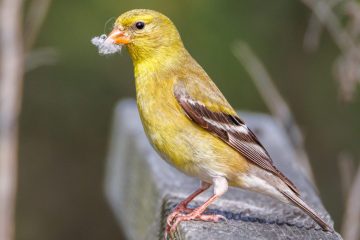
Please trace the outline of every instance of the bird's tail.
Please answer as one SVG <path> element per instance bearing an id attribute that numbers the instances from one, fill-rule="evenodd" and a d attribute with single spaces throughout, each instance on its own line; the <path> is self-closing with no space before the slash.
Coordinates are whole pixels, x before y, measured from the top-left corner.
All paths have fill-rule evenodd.
<path id="1" fill-rule="evenodd" d="M 316 222 L 321 226 L 324 231 L 334 231 L 333 228 L 328 225 L 315 211 L 306 204 L 303 200 L 290 190 L 286 189 L 287 190 L 282 189 L 278 189 L 289 201 L 301 209 L 306 213 Z"/>

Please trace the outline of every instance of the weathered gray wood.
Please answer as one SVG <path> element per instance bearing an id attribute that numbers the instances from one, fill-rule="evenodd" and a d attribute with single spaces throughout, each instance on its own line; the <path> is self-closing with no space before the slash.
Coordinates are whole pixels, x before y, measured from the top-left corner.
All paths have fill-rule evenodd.
<path id="1" fill-rule="evenodd" d="M 106 194 L 114 213 L 129 239 L 137 240 L 148 239 L 160 239 L 163 235 L 165 217 L 175 205 L 198 187 L 198 180 L 186 176 L 179 172 L 162 160 L 149 144 L 144 133 L 134 100 L 128 100 L 120 103 L 115 112 L 111 144 L 106 175 Z M 210 206 L 209 212 L 215 212 L 227 216 L 228 222 L 215 223 L 197 222 L 193 221 L 181 223 L 176 234 L 179 239 L 187 240 L 218 239 L 226 240 L 237 239 L 342 239 L 337 233 L 325 233 L 308 217 L 295 207 L 285 204 L 263 195 L 235 188 L 231 188 L 224 196 L 214 204 Z M 242 113 L 241 115 L 258 136 L 269 152 L 278 168 L 284 172 L 299 188 L 304 199 L 313 207 L 330 223 L 332 222 L 329 215 L 324 208 L 314 188 L 308 180 L 304 171 L 295 160 L 295 154 L 283 129 L 270 117 L 264 114 Z M 198 197 L 194 206 L 208 198 L 213 191 L 209 191 Z"/>

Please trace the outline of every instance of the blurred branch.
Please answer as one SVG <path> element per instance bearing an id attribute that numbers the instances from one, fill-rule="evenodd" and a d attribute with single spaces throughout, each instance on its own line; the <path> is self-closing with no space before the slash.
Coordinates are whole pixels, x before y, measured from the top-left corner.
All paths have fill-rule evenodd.
<path id="1" fill-rule="evenodd" d="M 0 3 L 0 79 L 0 240 L 10 240 L 14 238 L 14 224 L 15 202 L 17 179 L 17 161 L 18 139 L 18 126 L 17 122 L 20 109 L 23 72 L 23 47 L 21 30 L 22 14 L 22 0 L 2 0 Z"/>
<path id="2" fill-rule="evenodd" d="M 329 5 L 328 1 L 320 0 L 302 0 L 313 12 L 319 20 L 327 29 L 331 35 L 337 45 L 341 51 L 346 52 L 350 48 L 356 49 L 357 47 L 350 35 L 342 29 L 341 23 L 337 16 L 332 10 L 332 6 Z"/>
<path id="3" fill-rule="evenodd" d="M 10 240 L 14 239 L 15 206 L 16 200 L 18 144 L 18 119 L 21 107 L 22 92 L 25 58 L 25 52 L 29 52 L 35 41 L 45 17 L 51 0 L 33 0 L 30 4 L 29 10 L 26 21 L 26 32 L 22 34 L 23 8 L 23 4 L 22 0 L 0 0 L 0 103 L 0 240 Z M 33 60 L 27 63 L 27 70 L 37 67 L 41 64 L 55 62 L 49 56 L 49 51 L 45 52 L 37 52 L 28 54 L 28 59 Z"/>
<path id="4" fill-rule="evenodd" d="M 350 193 L 351 184 L 353 180 L 355 172 L 354 166 L 354 162 L 351 156 L 347 153 L 341 153 L 339 156 L 338 164 L 340 173 L 340 179 L 341 187 L 344 199 L 346 199 L 348 195 L 349 191 Z"/>
<path id="5" fill-rule="evenodd" d="M 360 200 L 359 202 L 360 196 L 360 166 L 358 166 L 357 172 L 351 188 L 350 189 L 348 193 L 348 197 L 347 199 L 345 212 L 343 222 L 341 229 L 341 232 L 344 239 L 349 240 L 356 240 L 360 239 Z"/>
<path id="6" fill-rule="evenodd" d="M 304 168 L 308 177 L 314 182 L 314 179 L 310 163 L 307 155 L 304 149 L 304 142 L 302 134 L 297 124 L 296 123 L 288 105 L 279 92 L 271 79 L 269 74 L 263 65 L 245 42 L 237 42 L 233 48 L 233 52 L 239 61 L 250 75 L 266 104 L 275 118 L 282 124 L 290 138 L 293 145 L 296 150 L 298 160 Z"/>
<path id="7" fill-rule="evenodd" d="M 51 48 L 42 48 L 40 49 L 34 50 L 27 54 L 25 58 L 25 72 L 28 72 L 40 67 L 45 66 L 55 65 L 57 62 L 57 53 L 55 49 Z"/>
<path id="8" fill-rule="evenodd" d="M 36 50 L 32 50 L 34 44 L 41 28 L 45 20 L 48 11 L 52 1 L 50 0 L 32 0 L 29 5 L 25 20 L 24 32 L 24 36 L 27 36 L 24 40 L 26 58 L 25 61 L 25 72 L 28 72 L 40 67 L 48 65 L 54 65 L 57 61 L 57 55 L 54 49 L 47 48 Z"/>
<path id="9" fill-rule="evenodd" d="M 349 1 L 345 6 L 345 11 L 348 16 L 349 16 L 350 20 L 348 24 L 347 29 L 351 37 L 355 39 L 359 37 L 360 31 L 360 8 L 359 3 L 353 1 Z"/>
<path id="10" fill-rule="evenodd" d="M 304 42 L 304 46 L 306 50 L 313 51 L 318 48 L 319 43 L 321 34 L 323 29 L 323 27 L 316 14 L 312 13 L 312 14 L 309 19 L 309 22 L 308 27 L 305 33 Z M 332 8 L 344 0 L 330 0 L 326 2 L 328 3 L 330 8 Z"/>
<path id="11" fill-rule="evenodd" d="M 360 31 L 360 7 L 358 2 L 351 0 L 334 0 L 330 1 L 320 0 L 303 0 L 301 1 L 312 10 L 313 15 L 310 19 L 308 29 L 305 35 L 304 45 L 309 49 L 317 48 L 321 29 L 322 24 L 328 31 L 341 51 L 341 54 L 335 62 L 334 70 L 335 76 L 339 83 L 340 87 L 341 99 L 348 102 L 353 99 L 357 84 L 360 84 L 360 44 L 357 38 Z M 350 20 L 347 27 L 343 25 L 341 20 L 342 16 L 333 12 L 332 8 L 336 5 L 341 3 L 345 5 L 345 11 Z"/>
<path id="12" fill-rule="evenodd" d="M 24 32 L 24 36 L 26 36 L 25 43 L 25 50 L 26 52 L 30 50 L 33 46 L 46 17 L 49 8 L 51 3 L 51 0 L 32 0 L 29 7 L 25 20 Z"/>
<path id="13" fill-rule="evenodd" d="M 304 39 L 304 43 L 303 44 L 305 49 L 309 51 L 313 51 L 317 49 L 319 45 L 320 38 L 322 31 L 323 28 L 316 15 L 312 14 L 309 19 L 309 21 L 307 29 L 305 33 Z"/>

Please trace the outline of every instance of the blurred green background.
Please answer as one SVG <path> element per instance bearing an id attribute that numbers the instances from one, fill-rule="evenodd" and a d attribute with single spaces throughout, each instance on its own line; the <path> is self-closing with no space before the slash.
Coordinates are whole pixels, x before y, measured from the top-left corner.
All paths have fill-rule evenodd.
<path id="1" fill-rule="evenodd" d="M 264 112 L 268 111 L 250 78 L 231 52 L 231 46 L 238 38 L 248 43 L 263 61 L 283 95 L 291 107 L 306 138 L 306 145 L 323 201 L 339 229 L 343 212 L 343 200 L 341 194 L 338 165 L 339 154 L 345 150 L 359 160 L 360 138 L 360 102 L 358 96 L 353 103 L 347 105 L 341 104 L 338 99 L 338 86 L 332 75 L 333 63 L 339 52 L 327 32 L 323 35 L 319 49 L 312 53 L 306 53 L 303 48 L 303 38 L 311 12 L 299 1 L 228 0 L 224 1 L 199 0 L 195 1 L 141 0 L 124 1 L 110 0 L 54 0 L 36 46 L 54 48 L 58 53 L 58 62 L 55 66 L 42 67 L 30 72 L 26 76 L 24 88 L 23 111 L 21 117 L 20 174 L 17 213 L 16 240 L 121 239 L 121 232 L 105 200 L 103 192 L 103 178 L 113 110 L 118 100 L 135 96 L 132 65 L 125 49 L 120 55 L 101 57 L 90 43 L 92 37 L 111 30 L 112 22 L 105 26 L 109 19 L 133 8 L 150 8 L 164 13 L 175 22 L 188 49 L 215 81 L 234 107 L 246 110 Z"/>

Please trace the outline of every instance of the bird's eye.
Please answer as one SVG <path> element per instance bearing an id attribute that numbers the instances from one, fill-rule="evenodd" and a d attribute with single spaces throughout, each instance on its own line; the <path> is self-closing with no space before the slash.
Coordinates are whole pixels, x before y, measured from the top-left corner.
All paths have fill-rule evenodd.
<path id="1" fill-rule="evenodd" d="M 135 23 L 135 27 L 140 30 L 144 28 L 145 27 L 145 23 L 140 21 Z"/>

